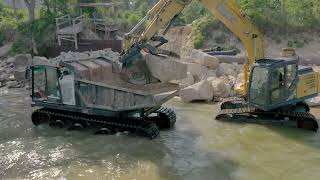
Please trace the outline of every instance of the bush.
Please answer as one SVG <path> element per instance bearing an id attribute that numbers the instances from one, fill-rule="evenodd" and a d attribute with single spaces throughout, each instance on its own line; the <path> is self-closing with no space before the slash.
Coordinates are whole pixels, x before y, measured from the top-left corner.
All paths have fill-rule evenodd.
<path id="1" fill-rule="evenodd" d="M 34 37 L 39 55 L 45 55 L 47 51 L 47 48 L 50 47 L 55 40 L 55 17 L 52 15 L 47 15 L 45 16 L 40 18 L 31 23 L 29 22 L 22 23 L 17 27 L 17 31 L 18 33 L 17 38 L 13 45 L 12 50 L 15 53 L 30 53 L 32 50 L 32 39 L 30 38 Z"/>
<path id="2" fill-rule="evenodd" d="M 208 36 L 209 32 L 208 32 L 210 28 L 211 28 L 218 25 L 218 21 L 217 21 L 210 16 L 204 16 L 196 20 L 192 23 L 192 36 L 193 34 L 192 41 L 195 48 L 199 48 L 203 47 L 203 45 Z"/>
<path id="3" fill-rule="evenodd" d="M 15 30 L 19 24 L 20 23 L 24 20 L 26 16 L 25 15 L 22 10 L 17 10 L 16 15 L 12 9 L 4 7 L 0 2 L 0 45 L 2 45 L 6 43 L 7 42 L 12 41 L 14 40 Z"/>
<path id="4" fill-rule="evenodd" d="M 5 41 L 5 38 L 3 34 L 1 32 L 0 35 L 0 46 L 4 45 Z"/>

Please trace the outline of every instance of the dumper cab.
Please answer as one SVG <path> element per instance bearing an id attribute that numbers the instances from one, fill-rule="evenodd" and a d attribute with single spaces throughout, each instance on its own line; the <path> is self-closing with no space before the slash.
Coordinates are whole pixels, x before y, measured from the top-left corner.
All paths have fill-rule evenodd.
<path id="1" fill-rule="evenodd" d="M 318 92 L 318 74 L 311 69 L 313 68 L 302 67 L 298 67 L 298 59 L 263 59 L 257 61 L 252 67 L 250 75 L 249 91 L 248 96 L 248 100 L 249 104 L 254 106 L 262 110 L 266 111 L 273 110 L 278 108 L 292 105 L 303 101 L 309 98 L 316 96 Z"/>

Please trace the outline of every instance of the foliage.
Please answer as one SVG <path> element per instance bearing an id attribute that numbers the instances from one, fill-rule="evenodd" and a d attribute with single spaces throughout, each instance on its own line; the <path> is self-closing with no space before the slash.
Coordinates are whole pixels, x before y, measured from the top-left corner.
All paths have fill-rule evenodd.
<path id="1" fill-rule="evenodd" d="M 34 37 L 39 55 L 45 55 L 48 47 L 52 45 L 55 40 L 55 18 L 72 12 L 63 0 L 43 0 L 44 6 L 40 10 L 39 17 L 31 23 L 26 21 L 19 24 L 16 29 L 18 33 L 15 41 L 12 47 L 12 51 L 15 53 L 30 53 L 32 50 L 32 41 L 31 37 Z"/>
<path id="2" fill-rule="evenodd" d="M 262 29 L 272 29 L 277 31 L 284 32 L 291 30 L 299 29 L 316 28 L 320 26 L 320 0 L 238 0 L 238 3 L 253 20 L 256 25 Z"/>
<path id="3" fill-rule="evenodd" d="M 33 33 L 40 52 L 44 53 L 46 47 L 50 46 L 54 39 L 55 24 L 54 19 L 57 17 L 68 14 L 75 16 L 80 12 L 79 7 L 74 5 L 80 2 L 106 2 L 103 0 L 42 0 L 42 5 L 38 11 L 35 22 L 27 23 L 27 16 L 26 10 L 18 10 L 16 13 L 11 9 L 0 4 L 0 45 L 8 41 L 16 40 L 13 50 L 17 52 L 30 51 L 30 38 Z M 320 25 L 320 0 L 236 0 L 237 3 L 247 14 L 260 29 L 275 32 L 285 32 L 308 29 L 319 29 Z M 94 16 L 105 19 L 109 22 L 120 24 L 123 32 L 126 32 L 134 26 L 145 16 L 148 11 L 159 0 L 124 0 L 127 4 L 113 10 L 104 7 L 86 8 L 82 9 L 85 14 L 90 17 Z M 192 24 L 193 38 L 193 43 L 196 48 L 201 48 L 207 38 L 209 30 L 220 27 L 218 20 L 215 20 L 202 4 L 197 0 L 193 0 L 182 12 L 174 22 L 173 25 L 179 25 Z M 294 46 L 303 46 L 304 42 L 292 40 L 288 44 Z M 114 2 L 120 2 L 116 0 L 110 0 Z M 223 39 L 218 39 L 219 41 L 223 42 Z M 14 40 L 12 37 L 16 37 Z"/>
<path id="4" fill-rule="evenodd" d="M 0 3 L 0 46 L 4 44 L 6 42 L 14 40 L 12 39 L 14 35 L 14 30 L 17 28 L 18 24 L 22 22 L 26 17 L 24 12 L 20 10 L 16 12 L 16 15 L 12 9 L 5 7 Z"/>
<path id="5" fill-rule="evenodd" d="M 196 0 L 193 0 L 190 5 L 187 6 L 183 11 L 179 18 L 180 21 L 184 24 L 190 24 L 197 19 L 202 16 L 206 13 L 206 9 L 202 6 L 200 2 Z"/>
<path id="6" fill-rule="evenodd" d="M 196 20 L 192 23 L 192 40 L 195 48 L 201 48 L 203 45 L 205 41 L 205 40 L 208 36 L 209 32 L 208 32 L 211 27 L 217 25 L 217 21 L 210 16 L 204 16 Z"/>

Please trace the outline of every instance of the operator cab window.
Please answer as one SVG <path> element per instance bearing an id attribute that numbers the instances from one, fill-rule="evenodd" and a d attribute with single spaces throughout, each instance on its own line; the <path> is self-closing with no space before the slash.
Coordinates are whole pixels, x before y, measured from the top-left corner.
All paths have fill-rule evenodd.
<path id="1" fill-rule="evenodd" d="M 250 90 L 250 97 L 251 101 L 257 104 L 263 105 L 267 100 L 268 79 L 268 69 L 260 67 L 253 68 L 251 85 Z"/>
<path id="2" fill-rule="evenodd" d="M 58 73 L 56 68 L 55 67 L 43 66 L 38 66 L 33 68 L 34 77 L 33 88 L 34 93 L 33 95 L 35 99 L 40 100 L 58 102 L 60 99 L 60 94 L 58 80 Z"/>
<path id="3" fill-rule="evenodd" d="M 284 87 L 285 83 L 285 69 L 284 67 L 281 67 L 274 69 L 272 73 L 271 90 L 271 99 L 272 103 L 276 103 L 281 101 Z"/>
<path id="4" fill-rule="evenodd" d="M 291 64 L 287 66 L 286 77 L 286 87 L 289 88 L 293 85 L 291 84 L 294 84 L 297 76 L 297 65 L 295 64 Z"/>

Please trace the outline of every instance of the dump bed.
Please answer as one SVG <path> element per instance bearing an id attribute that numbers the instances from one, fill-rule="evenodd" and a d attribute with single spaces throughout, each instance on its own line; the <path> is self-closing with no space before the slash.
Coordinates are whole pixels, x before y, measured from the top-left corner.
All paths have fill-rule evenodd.
<path id="1" fill-rule="evenodd" d="M 125 72 L 116 61 L 106 58 L 95 58 L 91 59 L 71 60 L 61 62 L 55 67 L 40 65 L 33 66 L 33 100 L 38 106 L 55 105 L 60 107 L 64 106 L 73 107 L 77 109 L 91 109 L 117 112 L 128 111 L 152 108 L 160 105 L 176 95 L 178 91 L 178 85 L 174 84 L 157 82 L 143 85 L 132 84 L 126 79 Z"/>

